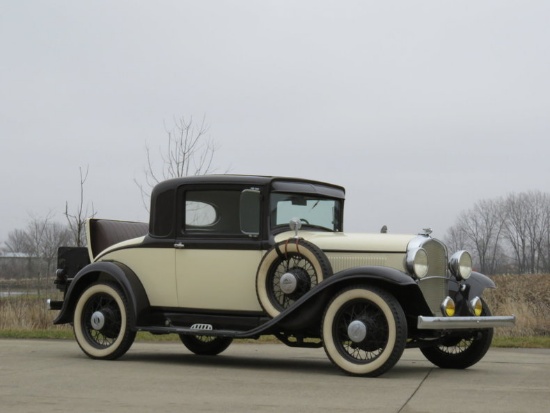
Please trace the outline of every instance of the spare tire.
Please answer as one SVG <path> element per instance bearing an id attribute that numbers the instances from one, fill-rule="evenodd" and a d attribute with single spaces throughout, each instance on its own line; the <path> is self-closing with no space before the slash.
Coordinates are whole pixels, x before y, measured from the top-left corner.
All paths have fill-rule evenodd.
<path id="1" fill-rule="evenodd" d="M 310 242 L 298 238 L 279 242 L 266 252 L 259 266 L 256 277 L 256 288 L 259 301 L 264 311 L 272 317 L 276 317 L 281 312 L 290 306 L 311 289 L 333 273 L 330 262 L 322 250 Z"/>

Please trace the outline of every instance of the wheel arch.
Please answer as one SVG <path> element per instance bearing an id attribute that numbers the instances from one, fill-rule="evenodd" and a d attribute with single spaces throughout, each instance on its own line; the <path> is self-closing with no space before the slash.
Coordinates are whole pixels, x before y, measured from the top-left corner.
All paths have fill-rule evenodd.
<path id="1" fill-rule="evenodd" d="M 128 267 L 122 263 L 111 261 L 103 261 L 90 264 L 79 271 L 72 281 L 66 294 L 59 314 L 53 324 L 63 324 L 73 322 L 73 316 L 77 301 L 80 296 L 85 289 L 92 284 L 98 281 L 109 281 L 114 282 L 121 287 L 128 301 L 130 311 L 132 327 L 137 326 L 137 321 L 150 306 L 148 298 L 145 289 L 136 274 Z"/>
<path id="2" fill-rule="evenodd" d="M 406 315 L 421 315 L 432 314 L 416 282 L 408 275 L 398 270 L 385 267 L 359 267 L 340 272 L 325 280 L 305 295 L 290 308 L 280 314 L 278 325 L 288 330 L 299 330 L 304 328 L 319 327 L 324 310 L 329 303 L 332 297 L 340 291 L 353 285 L 365 285 L 378 287 L 392 294 L 398 300 Z"/>

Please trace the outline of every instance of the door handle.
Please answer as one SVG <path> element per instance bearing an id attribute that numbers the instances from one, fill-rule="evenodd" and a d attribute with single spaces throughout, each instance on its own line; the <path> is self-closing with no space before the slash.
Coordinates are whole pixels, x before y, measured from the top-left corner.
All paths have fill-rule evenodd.
<path id="1" fill-rule="evenodd" d="M 181 243 L 175 243 L 174 246 L 176 249 L 181 249 L 185 248 L 185 245 L 184 244 L 180 242 Z"/>

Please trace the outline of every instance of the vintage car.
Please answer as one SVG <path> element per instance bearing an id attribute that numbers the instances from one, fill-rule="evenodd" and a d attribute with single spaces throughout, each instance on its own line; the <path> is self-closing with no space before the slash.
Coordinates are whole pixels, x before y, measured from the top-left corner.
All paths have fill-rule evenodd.
<path id="1" fill-rule="evenodd" d="M 172 179 L 161 183 L 152 190 L 149 224 L 96 219 L 87 221 L 88 248 L 60 248 L 55 284 L 65 293 L 62 301 L 49 301 L 50 309 L 60 310 L 54 324 L 72 323 L 78 345 L 90 357 L 96 359 L 117 359 L 130 348 L 138 331 L 160 334 L 176 333 L 189 350 L 200 355 L 216 355 L 223 351 L 236 339 L 272 335 L 290 347 L 323 347 L 330 360 L 349 375 L 378 376 L 393 367 L 407 347 L 418 347 L 427 359 L 439 367 L 462 369 L 477 363 L 490 348 L 494 327 L 512 326 L 515 316 L 492 316 L 482 297 L 483 290 L 496 287 L 488 277 L 472 271 L 472 259 L 467 251 L 459 251 L 448 257 L 447 247 L 425 230 L 418 235 L 374 234 L 350 234 L 343 231 L 345 190 L 341 186 L 303 179 L 259 176 L 210 175 Z"/>

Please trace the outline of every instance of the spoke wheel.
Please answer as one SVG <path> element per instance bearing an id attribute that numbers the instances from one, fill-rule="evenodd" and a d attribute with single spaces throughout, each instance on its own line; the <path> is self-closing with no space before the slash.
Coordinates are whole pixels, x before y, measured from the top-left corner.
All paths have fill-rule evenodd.
<path id="1" fill-rule="evenodd" d="M 332 275 L 332 268 L 326 255 L 316 246 L 304 240 L 291 240 L 278 243 L 267 252 L 261 262 L 257 273 L 256 284 L 258 298 L 262 307 L 270 316 L 275 317 L 280 313 L 291 306 L 300 298 L 324 279 Z"/>
<path id="2" fill-rule="evenodd" d="M 407 327 L 405 315 L 398 301 L 390 294 L 377 288 L 357 286 L 344 290 L 337 295 L 328 306 L 323 319 L 322 334 L 325 351 L 333 363 L 348 374 L 373 377 L 381 375 L 395 365 L 404 351 L 407 335 Z"/>
<path id="3" fill-rule="evenodd" d="M 466 333 L 462 336 L 455 335 L 446 337 L 436 346 L 419 348 L 428 360 L 440 368 L 455 369 L 465 369 L 479 362 L 485 355 L 489 349 L 493 338 L 493 329 L 489 328 Z M 484 301 L 482 316 L 488 316 L 492 314 Z"/>
<path id="4" fill-rule="evenodd" d="M 91 358 L 104 359 L 115 359 L 125 354 L 134 341 L 136 333 L 130 329 L 128 305 L 126 298 L 117 285 L 109 283 L 98 283 L 90 286 L 84 291 L 78 300 L 75 308 L 73 329 L 77 342 L 83 351 Z"/>
<path id="5" fill-rule="evenodd" d="M 213 356 L 219 354 L 228 348 L 233 340 L 231 337 L 224 337 L 201 335 L 195 335 L 197 336 L 180 334 L 180 339 L 187 349 L 198 355 L 206 355 Z"/>
<path id="6" fill-rule="evenodd" d="M 319 282 L 317 276 L 314 266 L 310 261 L 299 254 L 289 254 L 287 257 L 277 260 L 272 267 L 266 288 L 273 304 L 281 310 L 286 309 Z"/>

